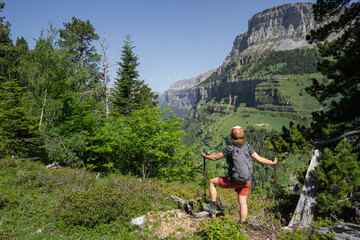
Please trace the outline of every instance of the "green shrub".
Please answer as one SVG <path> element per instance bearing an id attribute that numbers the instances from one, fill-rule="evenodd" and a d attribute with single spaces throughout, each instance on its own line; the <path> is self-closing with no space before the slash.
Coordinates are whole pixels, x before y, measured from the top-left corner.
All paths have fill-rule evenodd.
<path id="1" fill-rule="evenodd" d="M 241 225 L 232 221 L 227 217 L 221 217 L 218 219 L 219 218 L 214 218 L 210 221 L 205 221 L 200 223 L 200 225 L 199 234 L 201 238 L 206 240 L 209 239 L 214 240 L 235 239 L 244 240 L 248 239 L 241 231 L 240 226 L 241 228 Z"/>
<path id="2" fill-rule="evenodd" d="M 321 152 L 320 157 L 322 160 L 316 168 L 312 175 L 319 185 L 316 194 L 318 203 L 316 207 L 319 216 L 326 217 L 331 217 L 337 219 L 343 219 L 348 222 L 356 222 L 356 218 L 360 218 L 360 215 L 358 211 L 360 199 L 360 170 L 359 153 L 355 152 L 349 141 L 344 138 L 333 150 L 326 148 Z"/>
<path id="3" fill-rule="evenodd" d="M 17 236 L 16 231 L 12 228 L 10 228 L 6 230 L 1 230 L 0 228 L 0 239 L 8 239 L 15 238 Z"/>
<path id="4" fill-rule="evenodd" d="M 127 222 L 132 218 L 143 214 L 151 210 L 165 210 L 179 206 L 178 203 L 168 197 L 173 194 L 186 200 L 191 199 L 197 199 L 200 194 L 200 188 L 190 184 L 186 185 L 173 184 L 165 183 L 159 180 L 139 179 L 135 177 L 131 177 L 119 175 L 110 176 L 105 179 L 99 179 L 86 190 L 75 190 L 59 191 L 56 193 L 58 198 L 54 213 L 56 219 L 59 219 L 58 224 L 62 229 L 74 226 L 82 226 L 86 228 L 92 228 L 97 227 L 102 224 L 109 224 L 116 222 L 119 224 Z"/>
<path id="5" fill-rule="evenodd" d="M 109 191 L 101 187 L 97 187 L 86 191 L 78 191 L 70 192 L 62 196 L 59 201 L 59 204 L 55 213 L 60 220 L 65 224 L 72 225 L 76 226 L 77 225 L 88 227 L 93 227 L 101 223 L 108 223 L 116 219 L 117 215 L 121 213 L 121 201 L 119 201 L 121 196 L 112 191 Z"/>
<path id="6" fill-rule="evenodd" d="M 114 221 L 124 222 L 137 215 L 151 210 L 151 199 L 147 193 L 142 193 L 138 191 L 128 191 L 122 187 L 118 189 L 107 186 L 96 186 L 86 191 L 77 191 L 69 192 L 60 197 L 55 213 L 60 220 L 60 225 L 85 226 L 83 227 L 92 228 L 100 224 L 108 224 Z"/>
<path id="7" fill-rule="evenodd" d="M 15 195 L 1 195 L 0 193 L 0 209 L 4 208 L 5 207 L 12 207 L 12 208 L 17 206 L 19 204 L 17 198 L 16 199 Z"/>

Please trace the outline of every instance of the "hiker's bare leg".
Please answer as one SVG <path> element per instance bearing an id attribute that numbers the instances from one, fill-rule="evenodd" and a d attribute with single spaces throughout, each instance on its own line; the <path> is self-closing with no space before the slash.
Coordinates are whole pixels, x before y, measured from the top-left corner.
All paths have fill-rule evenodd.
<path id="1" fill-rule="evenodd" d="M 238 195 L 238 199 L 240 208 L 240 218 L 241 222 L 245 222 L 245 221 L 247 217 L 248 212 L 247 201 L 247 196 Z"/>
<path id="2" fill-rule="evenodd" d="M 211 179 L 210 182 L 209 191 L 210 189 L 210 195 L 211 201 L 217 202 L 216 201 L 217 195 L 217 191 L 216 187 L 219 186 L 218 181 L 218 177 Z"/>

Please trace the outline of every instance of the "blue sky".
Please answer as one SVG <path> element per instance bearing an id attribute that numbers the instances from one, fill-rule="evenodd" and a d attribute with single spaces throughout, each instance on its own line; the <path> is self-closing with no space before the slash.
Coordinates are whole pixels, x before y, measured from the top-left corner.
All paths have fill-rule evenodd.
<path id="1" fill-rule="evenodd" d="M 304 2 L 315 2 L 315 0 L 305 1 L 279 0 L 141 0 L 12 0 L 3 0 L 6 4 L 1 14 L 11 25 L 12 39 L 22 36 L 26 39 L 32 49 L 42 30 L 46 31 L 51 23 L 58 28 L 63 28 L 63 22 L 70 22 L 73 16 L 84 21 L 89 20 L 101 38 L 105 31 L 110 46 L 108 55 L 113 55 L 123 48 L 126 33 L 130 35 L 135 47 L 133 51 L 139 58 L 140 64 L 138 68 L 141 79 L 151 87 L 153 91 L 162 92 L 168 89 L 171 84 L 179 80 L 194 77 L 202 73 L 220 66 L 231 49 L 236 36 L 247 31 L 248 20 L 255 14 L 269 8 L 287 3 Z M 116 66 L 110 76 L 114 79 Z M 119 56 L 113 62 L 120 61 Z M 96 48 L 100 50 L 100 46 L 96 44 Z"/>

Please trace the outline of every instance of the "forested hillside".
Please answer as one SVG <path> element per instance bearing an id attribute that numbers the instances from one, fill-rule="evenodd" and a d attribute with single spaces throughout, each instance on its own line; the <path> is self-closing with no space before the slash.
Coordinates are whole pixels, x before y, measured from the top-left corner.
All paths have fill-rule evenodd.
<path id="1" fill-rule="evenodd" d="M 0 134 L 2 138 L 0 149 L 0 157 L 12 156 L 40 160 L 45 163 L 57 162 L 63 166 L 76 167 L 108 172 L 119 172 L 148 178 L 161 176 L 170 180 L 185 180 L 191 175 L 192 157 L 191 151 L 184 148 L 181 144 L 183 134 L 181 120 L 175 118 L 170 111 L 165 118 L 161 118 L 165 112 L 156 107 L 156 96 L 146 84 L 139 77 L 137 67 L 139 63 L 133 51 L 133 46 L 129 35 L 124 41 L 124 45 L 118 66 L 117 76 L 111 89 L 107 86 L 108 81 L 109 62 L 104 61 L 109 53 L 98 54 L 93 42 L 100 38 L 91 23 L 73 17 L 71 22 L 63 24 L 63 28 L 57 30 L 52 26 L 37 39 L 34 49 L 28 49 L 25 39 L 21 38 L 14 43 L 10 36 L 10 24 L 2 19 L 1 72 L 0 104 L 1 114 Z"/>

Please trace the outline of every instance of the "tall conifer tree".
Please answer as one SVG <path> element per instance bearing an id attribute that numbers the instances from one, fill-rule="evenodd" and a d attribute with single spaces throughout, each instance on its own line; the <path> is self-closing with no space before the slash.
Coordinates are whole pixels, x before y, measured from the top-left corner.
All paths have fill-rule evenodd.
<path id="1" fill-rule="evenodd" d="M 82 71 L 87 70 L 89 74 L 85 77 L 85 83 L 89 83 L 98 82 L 100 75 L 97 64 L 100 59 L 100 55 L 96 53 L 95 47 L 93 43 L 94 40 L 99 40 L 99 36 L 95 33 L 95 29 L 92 25 L 89 20 L 85 21 L 80 20 L 76 17 L 72 17 L 72 22 L 64 23 L 64 29 L 59 30 L 61 39 L 59 41 L 60 46 L 70 52 L 71 59 L 73 64 Z"/>
<path id="2" fill-rule="evenodd" d="M 4 17 L 0 17 L 0 61 L 1 65 L 0 78 L 0 150 L 0 157 L 4 157 L 8 155 L 19 156 L 29 156 L 29 155 L 33 148 L 36 140 L 35 136 L 36 126 L 33 121 L 28 119 L 25 114 L 25 103 L 22 97 L 25 88 L 19 85 L 25 85 L 20 76 L 18 69 L 18 65 L 22 54 L 27 51 L 27 44 L 23 38 L 17 40 L 17 46 L 14 46 L 10 37 L 10 24 L 7 22 L 3 22 Z M 0 9 L 4 8 L 4 3 L 0 3 Z"/>
<path id="3" fill-rule="evenodd" d="M 20 87 L 16 79 L 8 79 L 0 84 L 0 135 L 1 139 L 0 146 L 0 158 L 8 155 L 19 156 L 24 156 L 28 157 L 34 150 L 36 140 L 35 135 L 37 126 L 34 121 L 32 121 L 26 117 L 24 103 L 22 96 L 24 87 Z"/>
<path id="4" fill-rule="evenodd" d="M 157 95 L 153 93 L 149 87 L 145 84 L 143 80 L 139 80 L 139 73 L 137 69 L 139 65 L 138 58 L 134 53 L 132 43 L 128 34 L 123 46 L 121 58 L 121 62 L 118 62 L 119 67 L 117 73 L 117 77 L 115 80 L 112 97 L 112 104 L 116 111 L 122 114 L 128 114 L 134 110 L 138 109 L 142 109 L 148 107 L 152 107 L 156 105 L 155 98 L 157 98 Z"/>

